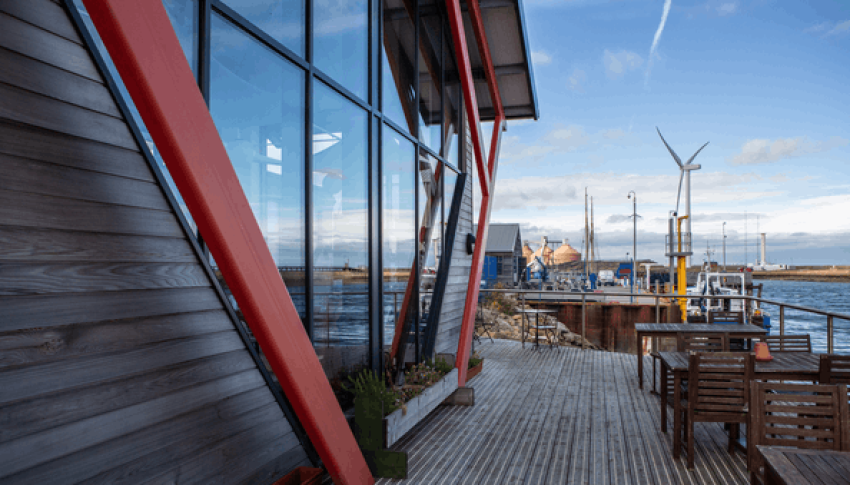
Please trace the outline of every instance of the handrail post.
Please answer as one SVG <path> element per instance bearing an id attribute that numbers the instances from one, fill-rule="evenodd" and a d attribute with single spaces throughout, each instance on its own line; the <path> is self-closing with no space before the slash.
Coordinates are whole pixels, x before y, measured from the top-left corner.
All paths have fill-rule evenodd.
<path id="1" fill-rule="evenodd" d="M 827 315 L 827 325 L 828 353 L 833 354 L 833 315 Z"/>
<path id="2" fill-rule="evenodd" d="M 585 350 L 586 334 L 586 294 L 582 292 L 582 323 L 581 327 L 582 345 L 582 350 Z"/>
<path id="3" fill-rule="evenodd" d="M 784 313 L 785 308 L 784 305 L 779 305 L 779 321 L 780 335 L 784 335 Z"/>
<path id="4" fill-rule="evenodd" d="M 655 299 L 656 320 L 655 322 L 656 324 L 660 323 L 660 306 L 659 297 L 656 291 Z M 656 285 L 656 289 L 657 291 L 657 283 Z"/>

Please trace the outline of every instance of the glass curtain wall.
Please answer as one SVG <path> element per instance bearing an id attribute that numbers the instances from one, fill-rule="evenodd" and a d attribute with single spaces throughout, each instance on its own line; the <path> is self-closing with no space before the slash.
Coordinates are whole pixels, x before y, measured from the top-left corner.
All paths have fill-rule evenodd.
<path id="1" fill-rule="evenodd" d="M 415 169 L 415 148 L 413 143 L 384 124 L 382 139 L 382 173 L 381 177 L 382 211 L 383 301 L 383 322 L 382 329 L 384 342 L 388 344 L 393 341 L 396 327 L 404 317 L 410 325 L 415 317 L 415 305 L 405 305 L 406 290 L 415 288 L 415 280 L 414 266 L 416 247 L 415 236 L 416 232 L 415 191 L 416 176 Z"/>
<path id="2" fill-rule="evenodd" d="M 189 62 L 209 103 L 210 110 L 260 228 L 331 382 L 339 385 L 348 374 L 381 361 L 374 358 L 391 345 L 405 298 L 409 298 L 408 322 L 423 321 L 429 312 L 430 292 L 443 249 L 442 242 L 458 165 L 458 135 L 461 125 L 461 97 L 443 4 L 432 0 L 162 0 Z M 382 282 L 375 289 L 369 285 L 370 264 L 379 264 Z M 381 321 L 370 321 L 370 303 L 382 301 Z"/>
<path id="3" fill-rule="evenodd" d="M 210 112 L 265 239 L 302 319 L 306 318 L 305 258 L 304 131 L 305 96 L 303 70 L 289 62 L 217 14 L 213 14 L 211 23 L 210 58 Z"/>
<path id="4" fill-rule="evenodd" d="M 369 355 L 368 214 L 368 117 L 366 112 L 322 83 L 314 80 L 314 104 L 312 142 L 313 169 L 312 173 L 313 237 L 313 342 L 324 368 L 330 377 L 340 370 L 351 372 L 368 366 Z"/>

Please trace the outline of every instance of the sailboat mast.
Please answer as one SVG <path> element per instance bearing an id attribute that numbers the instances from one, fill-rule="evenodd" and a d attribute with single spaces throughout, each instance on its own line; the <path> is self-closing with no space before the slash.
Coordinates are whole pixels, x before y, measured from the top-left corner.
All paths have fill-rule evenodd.
<path id="1" fill-rule="evenodd" d="M 587 268 L 589 245 L 588 224 L 587 201 L 587 187 L 585 190 L 585 224 L 584 247 L 584 267 L 585 277 L 587 280 L 588 274 Z"/>
<path id="2" fill-rule="evenodd" d="M 594 227 L 593 196 L 590 199 L 590 241 L 591 247 L 590 251 L 591 265 L 590 272 L 594 274 L 596 268 L 594 267 L 595 259 L 595 232 Z"/>

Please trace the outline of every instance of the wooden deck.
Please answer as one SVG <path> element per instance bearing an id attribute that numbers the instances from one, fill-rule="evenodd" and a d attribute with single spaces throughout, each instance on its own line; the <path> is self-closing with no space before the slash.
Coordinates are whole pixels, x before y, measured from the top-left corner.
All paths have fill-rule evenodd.
<path id="1" fill-rule="evenodd" d="M 660 433 L 660 399 L 650 392 L 652 364 L 647 357 L 645 379 L 650 384 L 643 392 L 638 389 L 635 355 L 566 348 L 535 351 L 521 348 L 519 342 L 488 340 L 477 348 L 485 358 L 484 372 L 470 382 L 476 393 L 476 405 L 472 407 L 440 407 L 392 448 L 409 452 L 409 478 L 405 480 L 379 480 L 378 483 L 479 484 L 735 484 L 748 482 L 744 456 L 739 453 L 733 456 L 726 451 L 727 438 L 720 424 L 697 424 L 695 471 L 686 471 L 684 458 L 674 462 L 671 447 L 672 433 Z"/>

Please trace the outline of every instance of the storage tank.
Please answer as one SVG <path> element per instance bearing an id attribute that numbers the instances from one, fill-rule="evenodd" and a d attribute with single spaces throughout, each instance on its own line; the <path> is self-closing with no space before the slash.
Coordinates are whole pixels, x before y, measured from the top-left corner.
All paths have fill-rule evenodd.
<path id="1" fill-rule="evenodd" d="M 571 262 L 580 261 L 581 259 L 581 253 L 572 247 L 567 243 L 566 243 L 554 251 L 554 263 L 558 265 Z"/>

